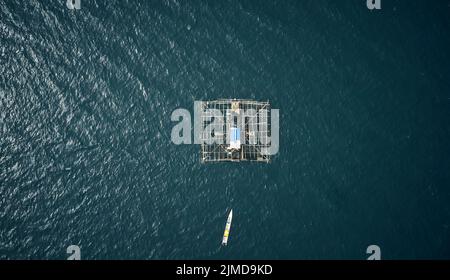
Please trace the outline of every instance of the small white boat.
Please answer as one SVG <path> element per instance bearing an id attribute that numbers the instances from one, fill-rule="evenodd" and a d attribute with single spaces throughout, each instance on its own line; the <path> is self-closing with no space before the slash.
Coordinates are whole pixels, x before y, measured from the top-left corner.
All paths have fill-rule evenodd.
<path id="1" fill-rule="evenodd" d="M 232 218 L 232 210 L 231 210 L 228 216 L 227 220 L 223 237 L 222 244 L 223 245 L 227 245 L 229 235 L 231 226 Z"/>

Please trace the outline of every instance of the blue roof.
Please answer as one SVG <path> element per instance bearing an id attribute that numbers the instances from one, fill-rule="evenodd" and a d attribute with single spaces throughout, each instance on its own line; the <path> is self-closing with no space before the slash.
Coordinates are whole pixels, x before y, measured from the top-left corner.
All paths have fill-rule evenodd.
<path id="1" fill-rule="evenodd" d="M 230 135 L 231 139 L 230 137 L 231 142 L 241 141 L 240 140 L 240 129 L 235 127 L 232 127 L 230 133 Z"/>

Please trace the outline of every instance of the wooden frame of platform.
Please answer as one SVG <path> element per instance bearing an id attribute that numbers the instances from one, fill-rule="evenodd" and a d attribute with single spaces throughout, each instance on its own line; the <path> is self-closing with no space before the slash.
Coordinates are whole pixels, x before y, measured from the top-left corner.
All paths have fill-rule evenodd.
<path id="1" fill-rule="evenodd" d="M 270 137 L 270 103 L 250 100 L 234 99 L 219 99 L 221 100 L 202 101 L 201 106 L 201 124 L 202 132 L 200 137 L 201 143 L 201 162 L 220 162 L 227 161 L 236 162 L 245 161 L 270 162 L 270 156 L 262 152 L 265 149 L 269 148 L 270 144 L 264 144 L 268 143 L 267 138 Z M 230 142 L 237 139 L 231 139 L 230 131 L 235 128 L 239 129 L 240 140 L 238 148 Z M 224 120 L 223 125 L 211 125 L 218 112 Z M 225 141 L 211 143 L 211 136 L 217 136 Z"/>

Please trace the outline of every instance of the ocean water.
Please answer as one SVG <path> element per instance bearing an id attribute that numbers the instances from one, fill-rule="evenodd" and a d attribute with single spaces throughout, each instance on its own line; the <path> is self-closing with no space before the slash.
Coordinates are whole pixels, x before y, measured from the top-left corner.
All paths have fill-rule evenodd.
<path id="1" fill-rule="evenodd" d="M 450 1 L 418 1 L 382 0 L 382 10 L 368 11 L 365 0 L 327 1 L 107 1 L 81 0 L 81 10 L 68 10 L 64 0 L 40 1 L 0 0 L 0 259 L 67 259 L 66 248 L 71 244 L 80 246 L 82 259 L 367 259 L 366 246 L 379 245 L 383 259 L 449 259 L 450 252 Z M 201 164 L 198 145 L 175 145 L 170 141 L 172 111 L 178 108 L 193 110 L 193 101 L 218 98 L 246 98 L 271 101 L 272 107 L 280 110 L 280 151 L 269 164 L 251 163 Z M 228 247 L 221 247 L 221 240 L 227 215 L 231 208 L 234 215 Z"/>

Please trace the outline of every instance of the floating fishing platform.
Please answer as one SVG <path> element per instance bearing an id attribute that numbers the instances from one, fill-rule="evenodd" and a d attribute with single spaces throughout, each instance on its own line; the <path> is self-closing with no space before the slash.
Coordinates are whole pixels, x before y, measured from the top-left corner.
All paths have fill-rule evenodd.
<path id="1" fill-rule="evenodd" d="M 250 100 L 236 99 L 219 99 L 221 100 L 201 101 L 201 108 L 202 129 L 201 138 L 201 162 L 213 162 L 230 161 L 234 162 L 245 161 L 270 162 L 270 155 L 263 151 L 269 148 L 268 139 L 270 136 L 270 103 Z M 220 119 L 219 123 L 214 123 L 214 119 Z M 220 139 L 218 141 L 211 141 L 212 138 Z"/>

